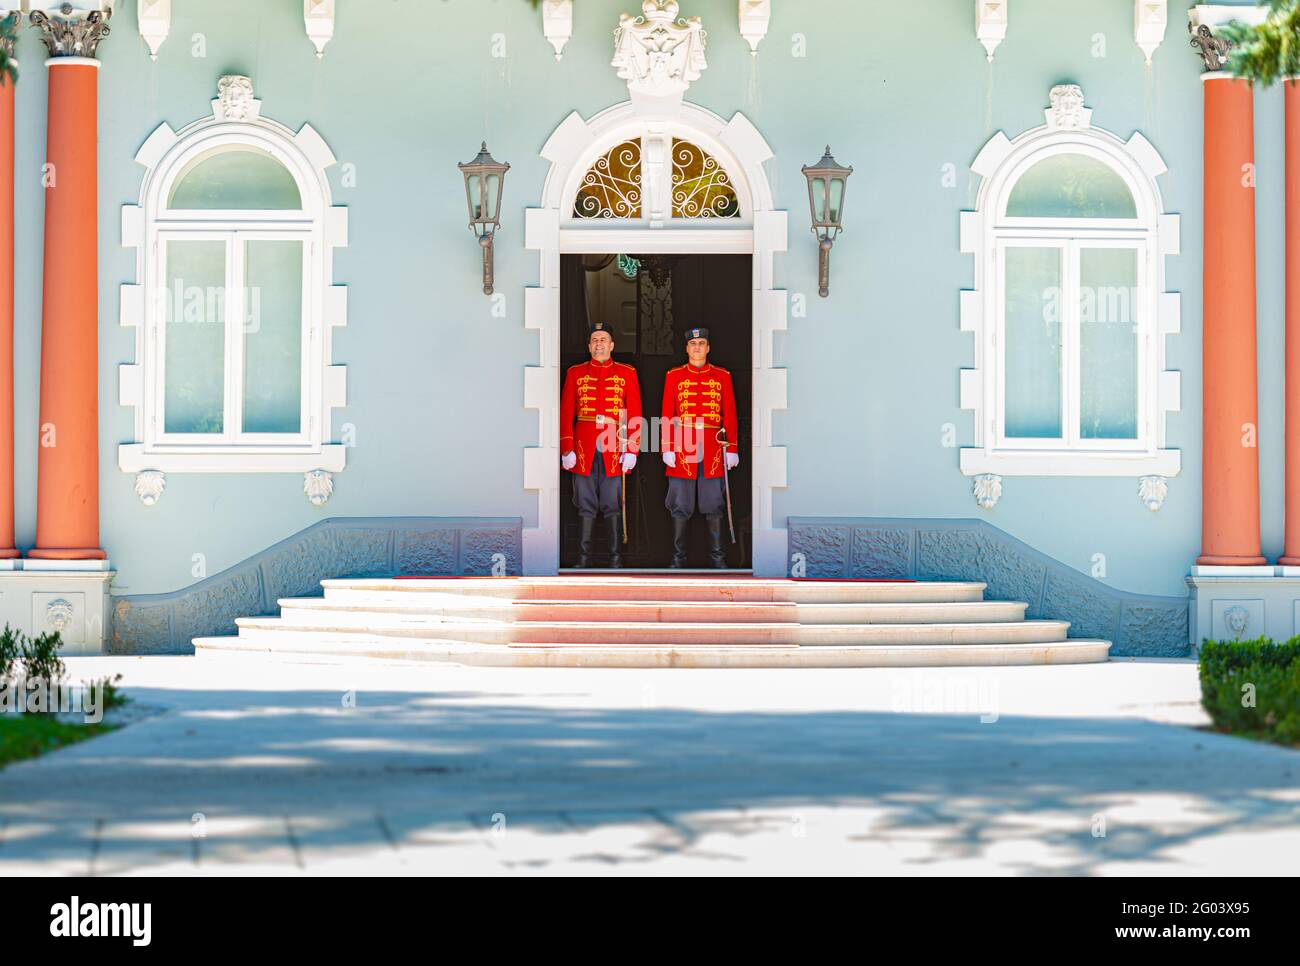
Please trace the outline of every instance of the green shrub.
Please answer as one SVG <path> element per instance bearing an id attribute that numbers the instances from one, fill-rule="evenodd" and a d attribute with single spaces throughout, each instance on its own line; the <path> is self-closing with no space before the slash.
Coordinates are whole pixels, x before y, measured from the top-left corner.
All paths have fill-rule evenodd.
<path id="1" fill-rule="evenodd" d="M 58 631 L 39 635 L 33 639 L 19 633 L 22 644 L 22 658 L 27 680 L 39 679 L 49 682 L 52 687 L 66 677 L 66 668 L 59 656 L 58 651 L 61 644 L 61 637 Z"/>
<path id="2" fill-rule="evenodd" d="M 1199 667 L 1203 706 L 1217 727 L 1231 733 L 1289 744 L 1300 744 L 1300 639 L 1300 635 L 1280 645 L 1265 638 L 1247 641 L 1207 641 L 1201 646 Z"/>
<path id="3" fill-rule="evenodd" d="M 7 623 L 0 633 L 0 686 L 10 680 L 15 664 L 21 656 L 21 632 L 15 632 Z"/>

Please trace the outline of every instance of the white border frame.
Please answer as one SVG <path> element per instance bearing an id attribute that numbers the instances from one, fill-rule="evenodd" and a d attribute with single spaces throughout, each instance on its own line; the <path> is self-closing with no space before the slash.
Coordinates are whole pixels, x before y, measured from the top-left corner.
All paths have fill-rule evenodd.
<path id="1" fill-rule="evenodd" d="M 786 485 L 786 450 L 772 444 L 772 412 L 787 407 L 786 369 L 773 366 L 773 333 L 787 326 L 787 293 L 773 285 L 774 254 L 788 250 L 788 213 L 775 209 L 763 163 L 773 156 L 769 146 L 745 116 L 736 112 L 729 121 L 701 107 L 685 102 L 644 106 L 628 100 L 585 120 L 574 111 L 554 130 L 539 154 L 550 163 L 539 207 L 526 209 L 524 246 L 539 253 L 540 284 L 525 289 L 524 327 L 538 331 L 540 364 L 524 369 L 524 406 L 538 411 L 538 444 L 524 447 L 524 487 L 538 492 L 538 526 L 523 530 L 524 574 L 555 574 L 559 565 L 559 449 L 560 254 L 635 250 L 650 253 L 745 253 L 753 255 L 752 299 L 753 433 L 753 570 L 758 575 L 784 575 L 787 570 L 787 532 L 773 525 L 772 490 Z M 622 140 L 647 134 L 683 137 L 710 152 L 730 175 L 742 207 L 740 219 L 595 220 L 571 218 L 578 183 L 594 159 Z"/>
<path id="2" fill-rule="evenodd" d="M 165 121 L 150 134 L 134 158 L 147 169 L 141 188 L 140 204 L 122 207 L 122 246 L 137 249 L 137 282 L 120 286 L 119 324 L 136 329 L 136 362 L 119 366 L 119 404 L 134 408 L 134 439 L 118 447 L 118 464 L 121 471 L 302 473 L 317 469 L 336 473 L 344 468 L 346 446 L 328 442 L 332 437 L 332 409 L 346 405 L 346 366 L 331 365 L 333 327 L 347 325 L 347 287 L 332 284 L 333 249 L 347 246 L 347 208 L 333 205 L 326 170 L 337 161 L 326 143 L 308 123 L 296 132 L 260 115 L 260 100 L 250 100 L 245 117 L 227 120 L 220 99 L 212 100 L 212 114 L 175 132 Z M 307 282 L 316 297 L 303 305 L 309 350 L 304 380 L 306 443 L 170 443 L 155 433 L 151 380 L 145 377 L 155 364 L 149 333 L 153 324 L 147 297 L 157 275 L 159 236 L 179 229 L 226 230 L 262 221 L 270 231 L 285 229 L 305 234 L 311 271 Z M 233 145 L 243 145 L 270 153 L 285 165 L 298 183 L 303 202 L 302 218 L 209 210 L 197 221 L 190 212 L 167 210 L 165 203 L 172 184 L 190 163 L 207 153 Z"/>
<path id="3" fill-rule="evenodd" d="M 1159 155 L 1139 131 L 1126 141 L 1091 125 L 1091 109 L 1080 110 L 1075 128 L 1061 126 L 1051 109 L 1046 110 L 1047 123 L 1010 140 L 1000 131 L 985 144 L 970 167 L 982 179 L 975 211 L 960 212 L 960 251 L 975 256 L 975 288 L 960 292 L 960 329 L 975 335 L 975 367 L 960 370 L 960 407 L 974 414 L 974 446 L 960 449 L 960 468 L 963 475 L 1118 476 L 1176 476 L 1181 468 L 1181 451 L 1166 448 L 1166 413 L 1180 410 L 1181 373 L 1165 369 L 1165 337 L 1180 333 L 1180 295 L 1165 291 L 1164 257 L 1179 254 L 1179 215 L 1165 213 L 1156 177 L 1168 170 Z M 1146 256 L 1140 268 L 1148 280 L 1140 354 L 1145 360 L 1139 376 L 1139 447 L 1091 444 L 1071 449 L 1012 444 L 1000 439 L 1002 420 L 998 337 L 1000 309 L 995 253 L 1008 239 L 1059 238 L 1067 226 L 1075 240 L 1095 237 L 1100 244 L 1125 239 L 1147 242 Z M 1059 219 L 1049 226 L 1044 219 L 1004 218 L 1007 199 L 1018 179 L 1031 164 L 1061 152 L 1084 153 L 1105 163 L 1123 178 L 1135 197 L 1138 219 Z"/>

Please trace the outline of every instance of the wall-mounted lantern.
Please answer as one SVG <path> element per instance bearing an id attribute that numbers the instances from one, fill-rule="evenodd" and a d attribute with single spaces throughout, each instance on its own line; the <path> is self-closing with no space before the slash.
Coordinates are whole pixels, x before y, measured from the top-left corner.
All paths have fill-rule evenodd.
<path id="1" fill-rule="evenodd" d="M 829 293 L 829 254 L 835 238 L 842 229 L 842 219 L 846 182 L 854 168 L 838 165 L 827 147 L 824 156 L 816 164 L 801 168 L 808 182 L 813 234 L 819 239 L 819 295 L 826 298 Z"/>
<path id="2" fill-rule="evenodd" d="M 499 217 L 504 177 L 510 167 L 509 163 L 500 163 L 493 160 L 483 141 L 479 154 L 470 162 L 457 164 L 464 176 L 469 214 L 469 228 L 478 233 L 479 243 L 483 249 L 483 292 L 488 295 L 493 294 L 493 239 L 495 231 L 499 226 Z"/>

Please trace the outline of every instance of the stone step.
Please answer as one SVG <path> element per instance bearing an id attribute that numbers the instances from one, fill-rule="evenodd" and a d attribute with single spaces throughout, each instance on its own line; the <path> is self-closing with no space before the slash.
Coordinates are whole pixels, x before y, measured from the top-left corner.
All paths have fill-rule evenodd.
<path id="1" fill-rule="evenodd" d="M 792 579 L 630 576 L 568 576 L 560 577 L 482 578 L 351 578 L 322 580 L 327 601 L 401 601 L 424 595 L 533 601 L 548 600 L 606 600 L 680 602 L 901 603 L 981 601 L 986 585 L 977 581 L 902 581 L 796 580 Z"/>
<path id="2" fill-rule="evenodd" d="M 291 662 L 343 661 L 372 659 L 437 662 L 483 666 L 653 668 L 799 668 L 994 666 L 1095 663 L 1107 661 L 1110 642 L 1080 639 L 1045 643 L 935 644 L 800 647 L 782 646 L 750 646 L 610 647 L 519 645 L 506 647 L 362 635 L 331 637 L 319 634 L 281 634 L 255 638 L 240 636 L 195 638 L 196 654 L 209 659 L 253 657 Z"/>
<path id="3" fill-rule="evenodd" d="M 420 637 L 481 644 L 582 644 L 608 646 L 643 645 L 656 646 L 789 645 L 970 644 L 1061 641 L 1066 638 L 1069 622 L 1032 620 L 997 622 L 881 624 L 701 623 L 639 622 L 616 623 L 580 621 L 561 622 L 541 621 L 518 623 L 455 620 L 360 613 L 344 614 L 327 612 L 319 622 L 301 623 L 281 618 L 241 618 L 236 621 L 241 637 L 260 637 L 280 634 L 325 635 L 356 633 L 398 637 Z M 294 616 L 312 613 L 305 610 Z"/>
<path id="4" fill-rule="evenodd" d="M 420 617 L 527 622 L 659 622 L 678 623 L 719 622 L 723 623 L 888 624 L 987 622 L 1022 621 L 1027 607 L 1026 603 L 993 601 L 811 604 L 783 602 L 631 601 L 554 600 L 528 601 L 462 596 L 433 600 L 418 593 L 411 599 L 373 599 L 301 598 L 280 600 L 281 616 L 286 622 L 308 624 L 353 619 L 351 615 L 380 615 L 387 619 Z"/>

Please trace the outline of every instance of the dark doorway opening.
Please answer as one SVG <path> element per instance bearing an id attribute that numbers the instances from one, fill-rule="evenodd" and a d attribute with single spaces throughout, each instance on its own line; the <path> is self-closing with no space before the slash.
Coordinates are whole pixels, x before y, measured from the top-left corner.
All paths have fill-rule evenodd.
<path id="1" fill-rule="evenodd" d="M 666 568 L 672 556 L 671 522 L 664 504 L 668 480 L 650 419 L 661 416 L 665 373 L 686 362 L 684 331 L 695 326 L 710 329 L 710 362 L 731 372 L 738 410 L 740 463 L 729 476 L 735 543 L 724 537 L 729 568 L 752 567 L 752 470 L 751 465 L 752 374 L 751 255 L 690 255 L 642 256 L 632 252 L 625 255 L 563 255 L 561 293 L 561 382 L 567 367 L 587 360 L 588 327 L 594 320 L 610 323 L 616 332 L 613 359 L 636 367 L 647 426 L 637 466 L 626 482 L 627 543 L 623 551 L 625 568 Z M 578 555 L 578 516 L 573 501 L 572 473 L 561 472 L 560 499 L 561 568 L 573 567 Z M 697 514 L 691 521 L 689 567 L 706 567 L 708 558 L 704 518 Z M 597 567 L 606 565 L 605 523 L 598 519 L 593 550 Z"/>

